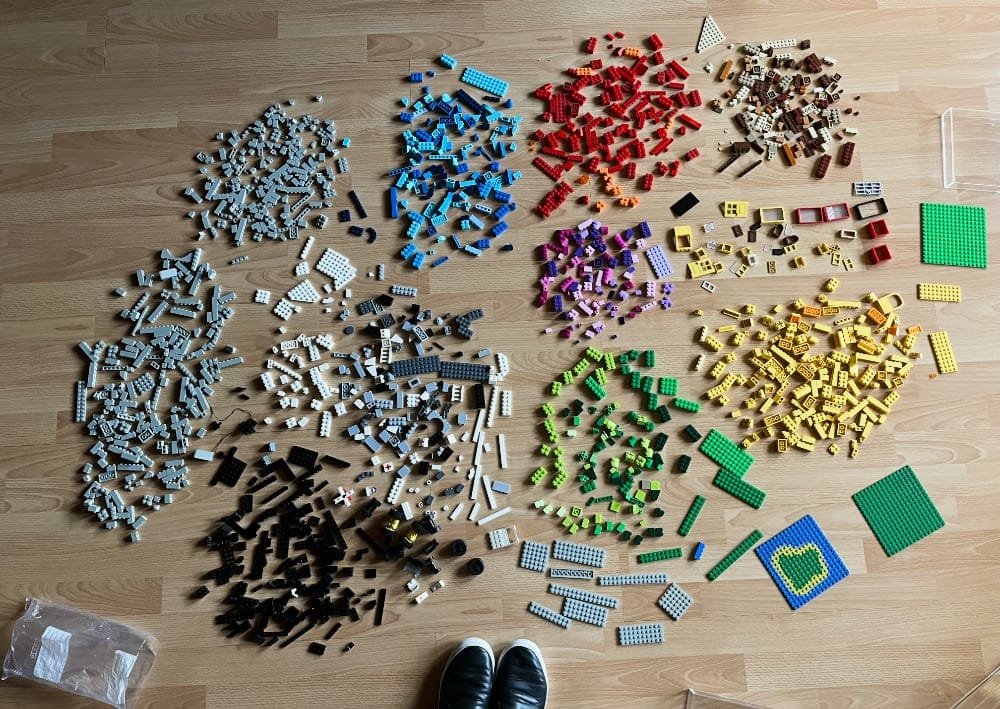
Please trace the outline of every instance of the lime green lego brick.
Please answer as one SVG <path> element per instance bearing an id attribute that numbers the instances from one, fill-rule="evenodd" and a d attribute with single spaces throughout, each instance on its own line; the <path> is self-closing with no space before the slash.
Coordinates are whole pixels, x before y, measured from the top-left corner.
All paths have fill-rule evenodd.
<path id="1" fill-rule="evenodd" d="M 596 348 L 592 347 L 588 347 L 585 351 L 585 354 L 596 363 L 599 362 L 605 358 L 605 354 Z"/>
<path id="2" fill-rule="evenodd" d="M 744 476 L 754 462 L 753 456 L 728 438 L 717 429 L 712 428 L 700 445 L 699 450 L 711 460 L 724 469 L 740 477 Z"/>
<path id="3" fill-rule="evenodd" d="M 763 537 L 762 533 L 758 530 L 755 530 L 734 548 L 714 566 L 707 572 L 706 576 L 710 581 L 714 581 L 724 573 L 741 557 L 752 549 Z"/>
<path id="4" fill-rule="evenodd" d="M 541 414 L 546 417 L 552 417 L 554 414 L 554 407 L 548 401 L 541 406 Z"/>
<path id="5" fill-rule="evenodd" d="M 753 508 L 758 509 L 762 506 L 766 498 L 766 493 L 733 473 L 721 468 L 713 480 L 713 484 Z"/>
<path id="6" fill-rule="evenodd" d="M 608 371 L 613 371 L 617 369 L 617 364 L 616 360 L 614 356 L 610 354 L 605 354 L 604 359 L 603 367 Z"/>
<path id="7" fill-rule="evenodd" d="M 562 391 L 562 383 L 558 381 L 553 381 L 550 388 L 550 396 L 557 396 L 561 395 Z"/>
<path id="8" fill-rule="evenodd" d="M 987 244 L 988 240 L 986 213 L 984 207 L 965 205 L 929 203 L 921 203 L 921 259 L 922 263 L 979 268 L 986 268 L 988 264 Z"/>
<path id="9" fill-rule="evenodd" d="M 661 377 L 658 380 L 658 393 L 662 395 L 672 396 L 676 396 L 678 389 L 678 382 L 677 378 Z"/>
<path id="10" fill-rule="evenodd" d="M 644 553 L 637 556 L 638 563 L 643 564 L 683 557 L 683 551 L 681 547 L 674 547 L 655 551 Z"/>
<path id="11" fill-rule="evenodd" d="M 546 467 L 543 466 L 536 469 L 530 477 L 530 482 L 534 485 L 538 485 L 548 476 L 549 472 Z"/>
<path id="12" fill-rule="evenodd" d="M 679 397 L 675 397 L 672 402 L 674 407 L 681 410 L 693 413 L 699 413 L 701 406 L 699 402 Z"/>
<path id="13" fill-rule="evenodd" d="M 887 556 L 892 556 L 944 526 L 944 520 L 910 466 L 905 466 L 854 494 L 852 498 L 881 545 Z"/>
<path id="14" fill-rule="evenodd" d="M 692 502 L 678 529 L 678 534 L 684 538 L 688 535 L 701 512 L 706 502 L 706 498 L 701 495 L 697 495 Z"/>

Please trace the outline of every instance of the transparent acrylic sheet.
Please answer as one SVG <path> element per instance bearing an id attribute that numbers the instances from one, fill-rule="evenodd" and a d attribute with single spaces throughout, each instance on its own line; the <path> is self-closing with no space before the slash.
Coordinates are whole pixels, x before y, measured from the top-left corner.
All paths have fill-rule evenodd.
<path id="1" fill-rule="evenodd" d="M 730 709 L 734 707 L 746 709 L 767 709 L 764 707 L 699 691 L 689 688 L 684 709 Z"/>
<path id="2" fill-rule="evenodd" d="M 997 709 L 1000 705 L 1000 667 L 998 667 L 980 683 L 953 705 L 951 709 Z"/>
<path id="3" fill-rule="evenodd" d="M 2 679 L 16 677 L 37 682 L 123 709 L 133 707 L 156 656 L 156 640 L 150 635 L 118 622 L 77 609 L 30 598 L 26 603 L 25 611 L 13 624 L 9 649 L 3 661 Z"/>
<path id="4" fill-rule="evenodd" d="M 1000 113 L 970 109 L 949 108 L 941 116 L 942 164 L 944 188 L 992 192 L 1000 192 Z"/>

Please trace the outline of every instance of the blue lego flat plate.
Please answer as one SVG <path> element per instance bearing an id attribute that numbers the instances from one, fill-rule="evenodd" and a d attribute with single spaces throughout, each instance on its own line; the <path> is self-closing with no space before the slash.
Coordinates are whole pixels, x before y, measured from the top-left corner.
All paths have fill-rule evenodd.
<path id="1" fill-rule="evenodd" d="M 755 552 L 792 609 L 797 609 L 823 593 L 849 575 L 848 569 L 812 516 L 807 515 L 755 548 Z"/>

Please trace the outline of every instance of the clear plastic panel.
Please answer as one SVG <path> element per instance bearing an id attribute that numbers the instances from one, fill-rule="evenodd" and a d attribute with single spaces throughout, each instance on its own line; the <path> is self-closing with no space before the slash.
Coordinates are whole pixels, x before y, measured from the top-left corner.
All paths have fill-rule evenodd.
<path id="1" fill-rule="evenodd" d="M 1000 667 L 998 667 L 979 684 L 952 706 L 952 709 L 997 709 L 1000 705 Z"/>
<path id="2" fill-rule="evenodd" d="M 948 108 L 941 117 L 942 161 L 944 188 L 992 192 L 1000 192 L 1000 113 L 970 109 Z"/>
<path id="3" fill-rule="evenodd" d="M 764 707 L 699 691 L 693 689 L 689 689 L 685 705 L 685 709 L 730 709 L 734 708 L 751 709 L 767 709 Z"/>

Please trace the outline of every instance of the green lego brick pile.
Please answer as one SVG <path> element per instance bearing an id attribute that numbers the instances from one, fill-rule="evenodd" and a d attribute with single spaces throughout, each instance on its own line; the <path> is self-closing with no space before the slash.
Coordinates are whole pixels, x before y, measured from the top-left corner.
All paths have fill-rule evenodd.
<path id="1" fill-rule="evenodd" d="M 987 250 L 988 238 L 985 208 L 976 206 L 929 203 L 922 203 L 921 208 L 921 257 L 923 263 L 930 264 L 982 268 L 988 268 L 988 255 Z"/>
<path id="2" fill-rule="evenodd" d="M 530 483 L 559 489 L 575 477 L 582 493 L 594 495 L 602 482 L 614 485 L 616 494 L 588 497 L 584 504 L 568 508 L 537 500 L 534 506 L 548 515 L 554 511 L 570 534 L 586 529 L 595 535 L 608 533 L 619 534 L 621 539 L 638 545 L 646 537 L 662 537 L 662 528 L 650 526 L 650 520 L 644 516 L 648 505 L 658 500 L 662 489 L 661 481 L 641 477 L 671 469 L 684 471 L 691 457 L 681 455 L 676 466 L 666 465 L 664 450 L 671 436 L 655 429 L 673 418 L 667 404 L 685 413 L 698 413 L 699 402 L 678 398 L 678 382 L 676 378 L 654 376 L 648 370 L 657 364 L 654 350 L 630 350 L 614 356 L 590 346 L 577 363 L 554 380 L 548 388 L 550 396 L 559 397 L 575 384 L 594 401 L 586 405 L 579 397 L 560 408 L 554 400 L 540 407 L 543 418 L 540 427 L 543 439 L 537 451 L 548 459 L 531 474 Z M 617 401 L 598 403 L 608 397 L 608 388 L 615 379 L 639 396 L 641 408 L 625 411 Z M 628 523 L 606 518 L 604 511 L 583 516 L 586 509 L 599 505 L 614 515 L 642 516 Z M 577 438 L 588 436 L 588 447 L 572 454 L 568 448 Z M 663 509 L 653 509 L 650 517 L 663 516 Z M 611 452 L 619 444 L 626 450 Z"/>

